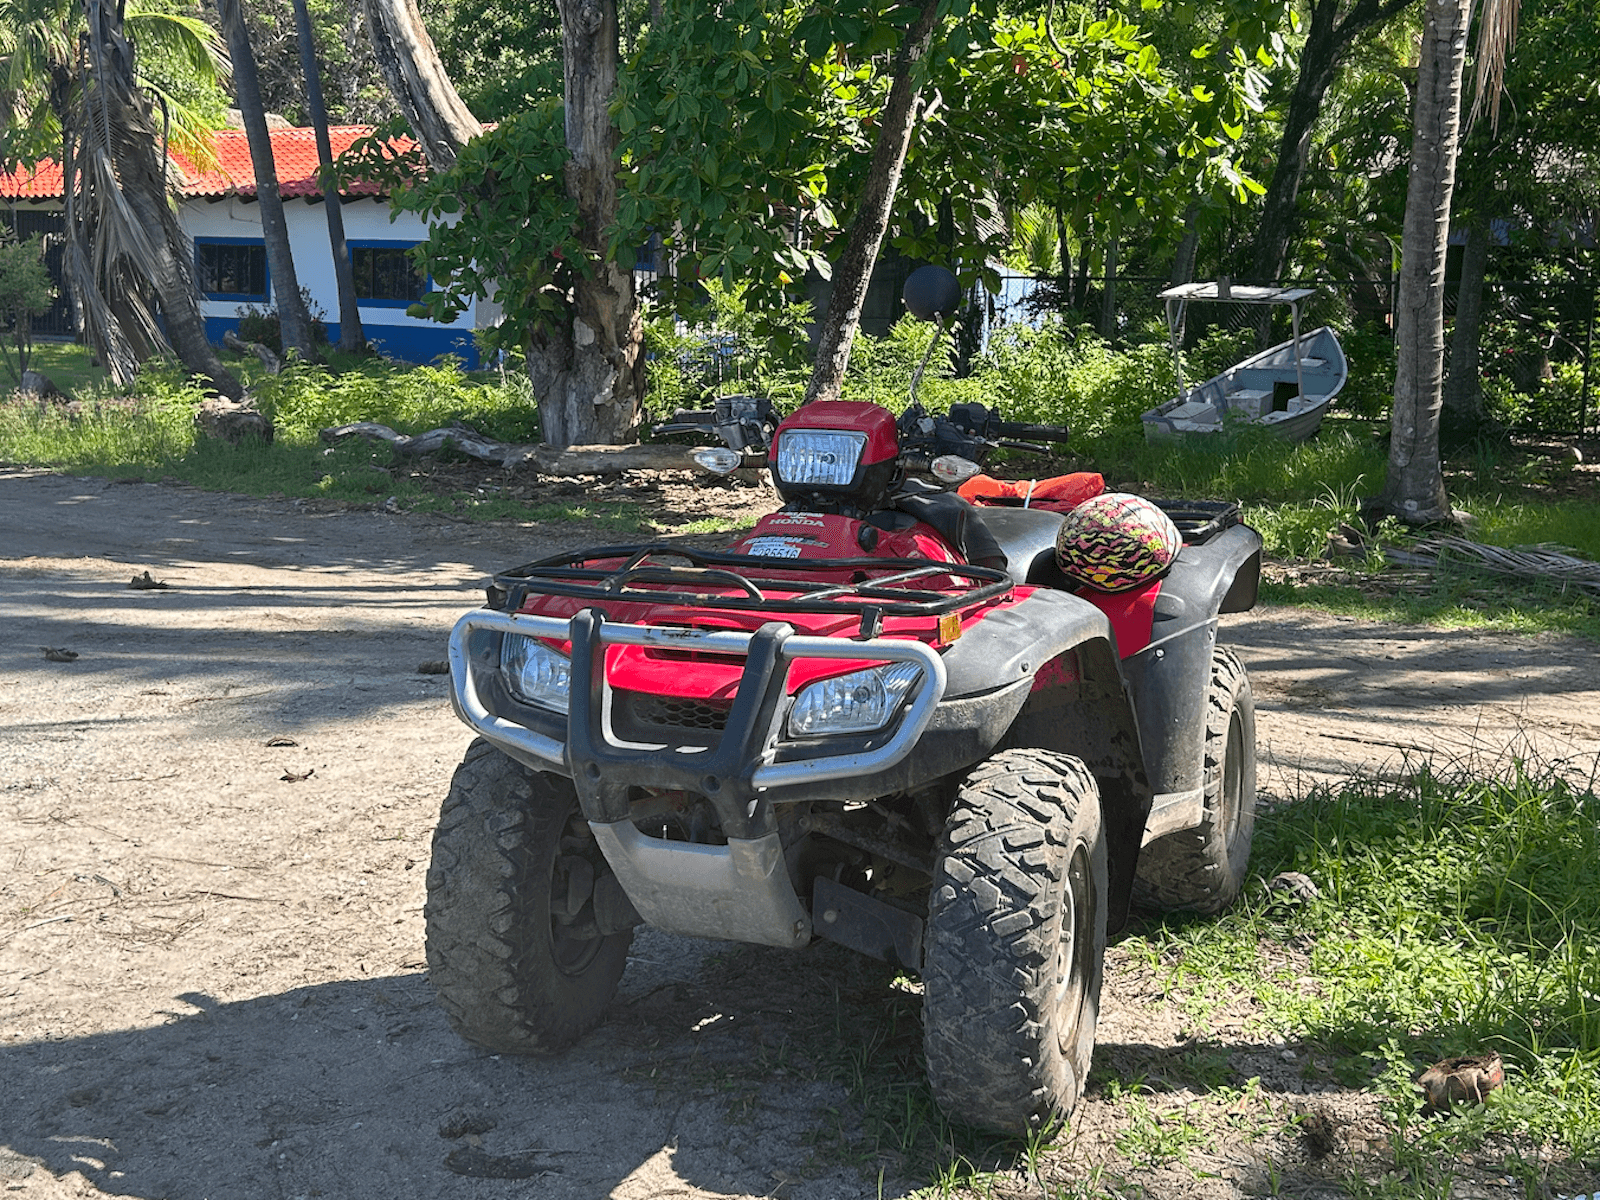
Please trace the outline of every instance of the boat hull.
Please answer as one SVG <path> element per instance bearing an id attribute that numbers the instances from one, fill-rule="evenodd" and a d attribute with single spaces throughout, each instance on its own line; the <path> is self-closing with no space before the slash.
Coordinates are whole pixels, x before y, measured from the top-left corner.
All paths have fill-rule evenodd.
<path id="1" fill-rule="evenodd" d="M 1346 379 L 1348 364 L 1332 329 L 1323 326 L 1299 338 L 1298 363 L 1294 339 L 1258 353 L 1179 396 L 1142 414 L 1147 442 L 1154 444 L 1209 438 L 1251 427 L 1263 428 L 1288 441 L 1302 441 L 1314 435 Z"/>

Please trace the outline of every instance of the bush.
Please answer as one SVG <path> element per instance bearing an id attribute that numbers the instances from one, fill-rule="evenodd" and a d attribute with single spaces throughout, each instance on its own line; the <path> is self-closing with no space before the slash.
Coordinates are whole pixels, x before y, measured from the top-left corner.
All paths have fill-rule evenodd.
<path id="1" fill-rule="evenodd" d="M 239 310 L 240 318 L 238 336 L 244 341 L 261 343 L 279 354 L 283 353 L 280 317 L 277 307 L 260 308 L 247 304 Z M 325 311 L 313 300 L 309 291 L 302 289 L 301 294 L 311 320 L 311 332 L 314 345 L 325 346 L 329 344 Z"/>
<path id="2" fill-rule="evenodd" d="M 808 329 L 813 319 L 812 305 L 802 300 L 775 311 L 753 310 L 746 305 L 744 288 L 726 288 L 717 279 L 704 282 L 704 302 L 677 319 L 669 309 L 646 308 L 645 341 L 649 362 L 645 407 L 647 421 L 667 420 L 678 408 L 708 408 L 717 395 L 738 392 L 767 396 L 786 412 L 801 400 L 811 371 Z"/>
<path id="3" fill-rule="evenodd" d="M 1000 329 L 975 365 L 973 379 L 989 403 L 1000 409 L 1007 419 L 1046 424 L 1065 424 L 1083 439 L 1118 430 L 1138 430 L 1141 413 L 1173 395 L 1176 385 L 1170 351 L 1163 344 L 1147 343 L 1116 352 L 1087 326 L 1072 329 L 1053 319 L 1036 328 L 1019 325 Z"/>
<path id="4" fill-rule="evenodd" d="M 417 433 L 461 420 L 490 437 L 515 443 L 538 440 L 538 413 L 527 379 L 522 375 L 508 375 L 505 381 L 482 382 L 465 375 L 456 359 L 447 359 L 435 366 L 402 366 L 375 359 L 364 361 L 358 369 L 338 374 L 319 364 L 291 363 L 279 376 L 265 376 L 254 385 L 261 409 L 275 423 L 278 438 L 314 444 L 321 428 L 359 421 L 376 421 L 406 433 Z"/>

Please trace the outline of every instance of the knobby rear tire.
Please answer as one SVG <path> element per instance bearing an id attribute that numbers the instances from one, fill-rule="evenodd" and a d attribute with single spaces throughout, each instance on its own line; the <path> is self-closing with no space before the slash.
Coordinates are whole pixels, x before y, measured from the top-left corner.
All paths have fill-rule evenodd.
<path id="1" fill-rule="evenodd" d="M 530 770 L 481 740 L 472 745 L 456 771 L 434 835 L 425 906 L 426 952 L 431 982 L 453 1028 L 470 1042 L 497 1053 L 547 1053 L 562 1049 L 599 1024 L 623 974 L 633 930 L 602 935 L 594 918 L 593 885 L 610 870 L 580 813 L 570 780 Z"/>

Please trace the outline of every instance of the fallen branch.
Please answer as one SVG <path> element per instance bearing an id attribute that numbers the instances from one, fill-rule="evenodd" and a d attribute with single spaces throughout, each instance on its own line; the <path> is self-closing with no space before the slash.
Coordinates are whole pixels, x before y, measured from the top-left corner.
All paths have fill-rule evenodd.
<path id="1" fill-rule="evenodd" d="M 387 426 L 373 422 L 358 422 L 321 430 L 318 437 L 328 445 L 354 436 L 389 443 L 399 455 L 416 457 L 449 449 L 509 470 L 527 467 L 541 475 L 562 477 L 615 474 L 636 470 L 675 471 L 703 471 L 691 458 L 692 447 L 662 444 L 646 444 L 627 446 L 596 445 L 562 448 L 536 444 L 509 444 L 490 439 L 461 424 L 412 435 L 401 434 Z"/>

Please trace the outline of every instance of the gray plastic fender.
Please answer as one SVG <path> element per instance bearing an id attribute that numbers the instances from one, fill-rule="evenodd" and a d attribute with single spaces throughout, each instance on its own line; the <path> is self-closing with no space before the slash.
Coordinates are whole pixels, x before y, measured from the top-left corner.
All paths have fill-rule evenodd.
<path id="1" fill-rule="evenodd" d="M 1031 677 L 1028 696 L 999 744 L 1003 747 L 1035 747 L 1069 753 L 1082 759 L 1097 781 L 1110 859 L 1109 925 L 1117 930 L 1126 922 L 1136 862 L 1152 800 L 1152 790 L 1140 742 L 1140 724 L 1119 662 L 1109 620 L 1097 607 L 1071 593 L 1041 588 L 1018 604 L 989 614 L 946 652 L 947 696 L 967 688 Z"/>
<path id="2" fill-rule="evenodd" d="M 1259 582 L 1261 539 L 1253 529 L 1237 524 L 1202 545 L 1186 546 L 1164 581 L 1155 608 L 1151 644 L 1121 664 L 1134 698 L 1145 762 L 1156 801 L 1148 822 L 1147 839 L 1196 825 L 1202 815 L 1205 708 L 1219 613 L 1249 610 L 1255 603 Z"/>

